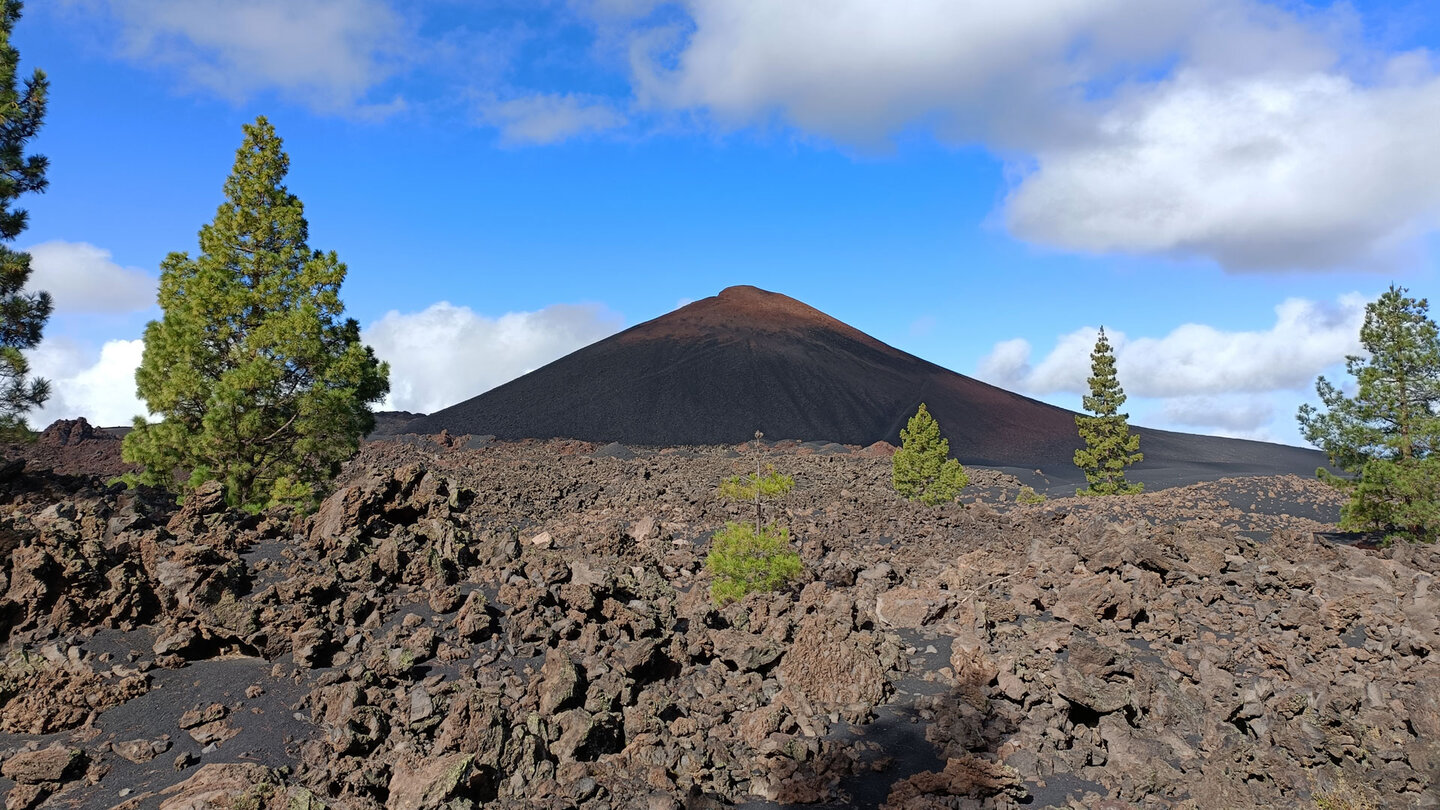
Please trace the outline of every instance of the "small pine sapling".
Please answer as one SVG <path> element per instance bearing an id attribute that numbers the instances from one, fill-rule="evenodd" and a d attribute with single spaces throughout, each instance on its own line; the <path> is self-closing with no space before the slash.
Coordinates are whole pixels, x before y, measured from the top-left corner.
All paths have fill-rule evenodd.
<path id="1" fill-rule="evenodd" d="M 949 441 L 942 437 L 938 423 L 928 412 L 925 404 L 921 403 L 916 413 L 901 432 L 902 445 L 892 457 L 892 485 L 899 494 L 909 500 L 918 500 L 930 506 L 955 500 L 969 482 L 968 476 L 958 461 L 949 457 Z"/>
<path id="2" fill-rule="evenodd" d="M 778 590 L 797 578 L 802 570 L 801 558 L 791 547 L 788 528 L 764 524 L 763 505 L 766 499 L 778 499 L 794 488 L 794 479 L 769 467 L 762 472 L 757 451 L 755 472 L 747 477 L 733 476 L 724 480 L 717 491 L 721 498 L 754 504 L 755 510 L 754 525 L 732 521 L 714 535 L 705 564 L 714 577 L 711 589 L 712 600 L 721 605 L 741 599 L 750 592 Z M 763 434 L 757 430 L 755 435 L 757 447 Z"/>
<path id="3" fill-rule="evenodd" d="M 795 483 L 793 477 L 776 472 L 772 464 L 762 473 L 759 456 L 757 451 L 755 472 L 747 477 L 733 476 L 722 481 L 718 491 L 720 497 L 730 500 L 742 502 L 752 502 L 755 509 L 755 530 L 758 534 L 763 528 L 763 499 L 778 499 L 793 489 Z M 755 436 L 758 451 L 759 440 L 764 436 L 762 432 L 756 431 Z"/>
<path id="4" fill-rule="evenodd" d="M 714 535 L 705 563 L 714 576 L 710 595 L 717 605 L 739 600 L 751 592 L 778 590 L 798 578 L 802 570 L 801 558 L 790 546 L 789 530 L 782 527 L 768 526 L 757 532 L 749 523 L 727 522 L 726 527 Z"/>

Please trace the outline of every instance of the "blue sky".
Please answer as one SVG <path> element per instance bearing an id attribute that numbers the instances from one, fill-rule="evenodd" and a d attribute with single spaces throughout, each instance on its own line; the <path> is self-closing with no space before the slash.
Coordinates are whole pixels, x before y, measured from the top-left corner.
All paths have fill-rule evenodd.
<path id="1" fill-rule="evenodd" d="M 51 157 L 50 190 L 27 201 L 32 224 L 18 242 L 36 255 L 34 286 L 53 292 L 58 305 L 33 364 L 55 382 L 55 399 L 31 421 L 82 415 L 110 425 L 139 412 L 132 377 L 163 256 L 196 249 L 196 230 L 212 218 L 244 124 L 263 113 L 275 124 L 293 160 L 289 186 L 307 206 L 312 247 L 337 251 L 350 268 L 342 297 L 392 371 L 392 407 L 429 411 L 473 395 L 601 337 L 742 282 L 784 292 L 926 360 L 1076 409 L 1097 325 L 1115 337 L 1133 421 L 1150 426 L 1299 443 L 1293 415 L 1321 372 L 1334 377 L 1356 344 L 1363 305 L 1393 281 L 1424 297 L 1436 288 L 1434 234 L 1440 209 L 1440 69 L 1431 50 L 1440 32 L 1427 4 L 1262 3 L 1257 0 L 1054 0 L 807 3 L 771 0 L 460 2 L 456 0 L 59 0 L 30 3 L 14 35 L 25 68 L 42 67 L 52 78 L 50 115 L 34 149 Z"/>

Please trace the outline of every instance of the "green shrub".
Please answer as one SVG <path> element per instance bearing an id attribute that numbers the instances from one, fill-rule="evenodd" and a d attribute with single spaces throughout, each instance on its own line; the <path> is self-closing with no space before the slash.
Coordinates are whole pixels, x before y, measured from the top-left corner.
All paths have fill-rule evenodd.
<path id="1" fill-rule="evenodd" d="M 799 555 L 791 548 L 788 529 L 771 525 L 757 531 L 748 523 L 728 522 L 725 528 L 714 535 L 705 563 L 714 578 L 711 588 L 712 599 L 719 605 L 738 600 L 751 592 L 779 590 L 798 578 L 803 566 Z"/>
<path id="2" fill-rule="evenodd" d="M 714 535 L 706 564 L 714 579 L 711 589 L 712 598 L 719 605 L 738 600 L 751 592 L 777 590 L 797 578 L 803 567 L 799 555 L 791 549 L 788 529 L 763 523 L 764 500 L 777 500 L 793 489 L 795 484 L 793 477 L 778 472 L 771 466 L 761 473 L 760 458 L 762 432 L 755 431 L 756 468 L 754 473 L 745 477 L 733 476 L 722 481 L 717 493 L 720 498 L 753 504 L 755 511 L 754 524 L 727 522 L 726 527 Z"/>
<path id="3" fill-rule="evenodd" d="M 1016 502 L 1020 504 L 1032 505 L 1047 502 L 1047 496 L 1037 492 L 1030 486 L 1026 485 L 1021 487 L 1015 498 Z"/>

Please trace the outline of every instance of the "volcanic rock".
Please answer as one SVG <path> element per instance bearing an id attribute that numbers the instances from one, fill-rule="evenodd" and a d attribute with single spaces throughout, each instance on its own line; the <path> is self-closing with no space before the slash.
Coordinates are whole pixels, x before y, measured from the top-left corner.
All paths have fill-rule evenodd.
<path id="1" fill-rule="evenodd" d="M 138 764 L 145 763 L 166 752 L 171 748 L 171 742 L 164 738 L 153 740 L 143 739 L 131 740 L 115 743 L 112 747 L 116 754 L 131 762 Z"/>
<path id="2" fill-rule="evenodd" d="M 1019 775 L 1011 768 L 970 755 L 949 760 L 942 772 L 921 772 L 899 783 L 893 788 L 885 808 L 905 808 L 923 806 L 913 803 L 915 799 L 923 795 L 986 797 L 1006 791 L 1023 796 Z M 936 803 L 934 807 L 943 807 L 951 805 Z"/>
<path id="3" fill-rule="evenodd" d="M 67 475 L 93 475 L 112 477 L 134 469 L 122 460 L 120 435 L 125 431 L 92 426 L 84 417 L 72 420 L 59 420 L 46 427 L 34 441 L 0 443 L 0 453 L 9 461 L 0 467 L 0 482 L 12 480 L 21 469 L 38 470 L 50 470 Z"/>
<path id="4" fill-rule="evenodd" d="M 90 441 L 117 442 L 118 438 L 112 434 L 94 428 L 84 417 L 72 420 L 58 420 L 45 428 L 37 439 L 37 443 L 49 447 L 62 447 L 76 445 Z"/>
<path id="5" fill-rule="evenodd" d="M 241 807 L 368 810 L 405 806 L 720 808 L 756 801 L 876 808 L 890 795 L 892 807 L 1432 807 L 1439 766 L 1440 550 L 1428 545 L 1356 546 L 1334 541 L 1342 494 L 1311 478 L 1230 479 L 1125 497 L 1016 503 L 1014 476 L 975 469 L 992 505 L 909 503 L 891 490 L 889 459 L 783 443 L 638 452 L 633 459 L 597 458 L 584 442 L 500 442 L 478 449 L 428 444 L 369 442 L 343 472 L 328 514 L 306 519 L 282 509 L 252 517 L 224 511 L 174 522 L 174 501 L 30 475 L 0 497 L 0 537 L 12 543 L 0 561 L 0 607 L 10 645 L 0 660 L 0 730 L 43 737 L 4 741 L 6 759 L 55 743 L 93 752 L 94 764 L 64 781 L 9 788 L 6 804 L 90 807 Z M 750 512 L 714 497 L 716 482 L 754 468 L 752 452 L 801 484 L 768 515 L 789 528 L 806 564 L 797 586 L 717 607 L 708 594 L 707 536 Z M 230 759 L 232 764 L 196 774 L 195 764 Z M 543 532 L 552 548 L 522 542 Z"/>
<path id="6" fill-rule="evenodd" d="M 398 763 L 388 786 L 389 795 L 388 810 L 439 810 L 469 776 L 474 755 L 456 753 L 428 760 L 414 761 L 404 760 Z"/>
<path id="7" fill-rule="evenodd" d="M 19 753 L 4 762 L 0 767 L 0 775 L 23 784 L 53 783 L 72 778 L 84 769 L 87 758 L 82 750 L 55 745 L 45 749 Z"/>
<path id="8" fill-rule="evenodd" d="M 840 711 L 846 716 L 857 719 L 866 715 L 870 707 L 883 701 L 890 688 L 885 676 L 886 669 L 876 648 L 877 637 L 871 631 L 853 631 L 848 616 L 838 622 L 832 614 L 816 613 L 805 619 L 796 630 L 796 639 L 780 663 L 780 681 L 795 689 L 808 701 L 823 712 Z"/>
<path id="9" fill-rule="evenodd" d="M 877 595 L 875 611 L 878 618 L 883 622 L 892 627 L 915 629 L 931 623 L 943 613 L 948 603 L 946 594 L 935 588 L 897 588 Z"/>
<path id="10" fill-rule="evenodd" d="M 162 792 L 168 797 L 160 804 L 160 810 L 205 810 L 222 807 L 236 807 L 245 796 L 254 798 L 265 785 L 275 786 L 275 777 L 269 769 L 256 765 L 243 763 L 207 764 L 198 770 L 189 779 Z"/>

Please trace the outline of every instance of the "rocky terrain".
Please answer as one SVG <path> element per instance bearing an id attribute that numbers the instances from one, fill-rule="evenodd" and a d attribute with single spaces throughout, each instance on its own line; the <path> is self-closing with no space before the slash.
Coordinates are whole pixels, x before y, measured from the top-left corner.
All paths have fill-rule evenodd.
<path id="1" fill-rule="evenodd" d="M 367 443 L 316 514 L 226 512 L 215 490 L 201 489 L 181 509 L 160 493 L 126 491 L 97 478 L 10 467 L 0 488 L 0 638 L 0 786 L 8 808 L 549 808 L 878 807 L 901 808 L 1440 808 L 1440 556 L 1435 547 L 1368 548 L 1332 533 L 1340 498 L 1323 484 L 1295 476 L 1227 479 L 1121 499 L 1014 500 L 1022 482 L 1010 473 L 974 470 L 965 503 L 927 509 L 890 492 L 888 448 L 795 443 L 652 449 L 562 441 L 508 441 L 444 436 Z M 715 608 L 703 563 L 709 533 L 746 512 L 713 496 L 721 478 L 753 467 L 756 452 L 798 482 L 777 516 L 791 528 L 807 570 L 795 588 Z"/>
<path id="2" fill-rule="evenodd" d="M 14 462 L 24 461 L 33 469 L 42 469 L 64 474 L 115 477 L 131 469 L 122 460 L 120 454 L 121 438 L 116 433 L 90 425 L 84 418 L 73 420 L 59 420 L 40 432 L 33 441 L 22 443 L 0 443 L 0 459 L 5 459 L 5 465 L 13 473 L 18 472 Z"/>

